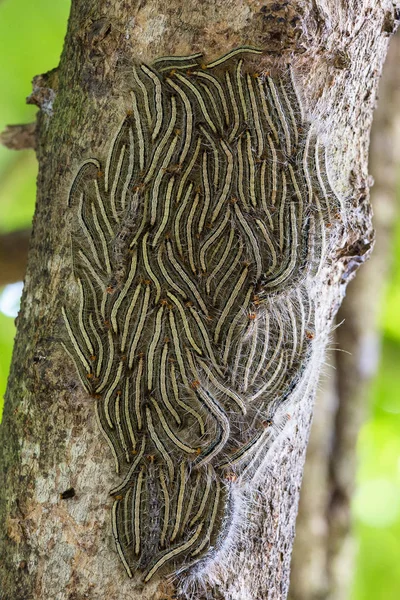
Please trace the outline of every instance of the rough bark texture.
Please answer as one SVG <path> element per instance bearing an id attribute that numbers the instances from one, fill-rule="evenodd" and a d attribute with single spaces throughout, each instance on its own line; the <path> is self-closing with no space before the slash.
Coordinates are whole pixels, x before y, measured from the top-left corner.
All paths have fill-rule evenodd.
<path id="1" fill-rule="evenodd" d="M 327 332 L 343 295 L 346 282 L 371 248 L 371 232 L 367 169 L 368 142 L 377 84 L 396 16 L 391 0 L 322 1 L 262 2 L 255 0 L 188 2 L 134 1 L 74 0 L 64 50 L 58 70 L 36 78 L 31 101 L 40 107 L 37 137 L 39 168 L 37 205 L 29 261 L 1 433 L 2 469 L 0 524 L 2 596 L 3 600 L 84 598 L 107 599 L 171 598 L 175 587 L 157 582 L 142 590 L 134 590 L 119 561 L 112 543 L 109 521 L 111 501 L 106 494 L 115 481 L 111 457 L 96 427 L 90 399 L 80 388 L 59 344 L 60 308 L 71 269 L 67 220 L 67 191 L 74 171 L 81 160 L 102 154 L 116 118 L 124 85 L 123 73 L 134 57 L 150 62 L 156 56 L 203 51 L 209 60 L 241 44 L 259 45 L 265 50 L 266 64 L 293 62 L 309 117 L 317 123 L 322 136 L 330 139 L 331 165 L 336 190 L 347 199 L 346 227 L 332 254 L 331 266 L 319 283 L 318 329 Z M 253 499 L 253 514 L 243 532 L 245 541 L 218 569 L 219 584 L 212 589 L 195 591 L 193 598 L 284 599 L 288 590 L 290 558 L 302 469 L 311 417 L 315 384 L 313 377 L 303 400 L 292 415 L 291 431 L 275 446 L 269 470 Z M 62 501 L 59 494 L 72 486 L 76 497 Z"/>
<path id="2" fill-rule="evenodd" d="M 379 88 L 379 101 L 372 128 L 370 156 L 370 170 L 375 182 L 371 194 L 376 236 L 376 244 L 371 258 L 348 288 L 346 296 L 337 316 L 337 322 L 342 324 L 335 332 L 334 347 L 345 352 L 331 352 L 327 363 L 334 366 L 324 375 L 322 386 L 317 398 L 304 473 L 293 555 L 290 596 L 294 600 L 308 600 L 324 598 L 343 600 L 348 597 L 353 578 L 356 546 L 352 535 L 350 504 L 354 489 L 357 464 L 356 455 L 357 435 L 368 414 L 368 388 L 376 370 L 381 334 L 377 325 L 382 296 L 389 270 L 396 209 L 396 196 L 400 155 L 400 79 L 398 69 L 400 57 L 400 38 L 397 33 L 391 43 Z"/>

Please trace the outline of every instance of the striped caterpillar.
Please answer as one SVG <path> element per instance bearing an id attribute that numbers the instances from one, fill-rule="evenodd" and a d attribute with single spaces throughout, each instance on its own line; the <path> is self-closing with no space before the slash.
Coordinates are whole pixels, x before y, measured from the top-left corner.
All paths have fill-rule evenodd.
<path id="1" fill-rule="evenodd" d="M 93 396 L 98 426 L 111 450 L 121 482 L 113 491 L 112 528 L 118 553 L 129 576 L 138 576 L 145 583 L 155 576 L 177 573 L 211 558 L 225 543 L 236 510 L 233 491 L 256 475 L 273 441 L 286 422 L 288 404 L 310 358 L 314 325 L 314 303 L 309 289 L 323 267 L 331 237 L 331 223 L 340 216 L 340 203 L 328 182 L 325 151 L 310 125 L 303 120 L 290 68 L 278 79 L 254 68 L 261 50 L 242 46 L 209 64 L 202 63 L 202 55 L 158 58 L 152 65 L 134 64 L 130 114 L 125 115 L 110 143 L 105 162 L 90 158 L 82 164 L 70 189 L 69 206 L 77 215 L 77 227 L 70 237 L 78 304 L 62 308 L 66 334 L 62 345 L 73 360 L 83 386 Z"/>

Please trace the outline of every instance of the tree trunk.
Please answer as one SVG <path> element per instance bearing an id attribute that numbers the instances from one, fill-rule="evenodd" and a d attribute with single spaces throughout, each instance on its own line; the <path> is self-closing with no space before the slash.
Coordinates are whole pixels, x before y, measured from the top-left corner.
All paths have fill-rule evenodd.
<path id="1" fill-rule="evenodd" d="M 338 313 L 337 322 L 343 324 L 336 330 L 335 345 L 339 352 L 331 352 L 327 362 L 335 366 L 325 376 L 325 382 L 318 395 L 304 473 L 293 555 L 290 597 L 294 600 L 308 600 L 325 598 L 343 600 L 348 597 L 353 578 L 356 545 L 352 535 L 350 504 L 354 489 L 356 472 L 356 449 L 357 435 L 368 413 L 367 397 L 371 379 L 375 373 L 381 340 L 378 317 L 391 261 L 392 243 L 396 209 L 397 174 L 400 161 L 400 80 L 398 69 L 400 54 L 400 38 L 397 34 L 391 43 L 379 88 L 379 105 L 374 117 L 371 136 L 370 167 L 374 182 L 371 197 L 376 235 L 376 243 L 372 257 L 349 287 L 344 301 Z"/>
<path id="2" fill-rule="evenodd" d="M 196 3 L 175 1 L 166 6 L 157 0 L 142 2 L 73 0 L 65 46 L 58 70 L 36 78 L 30 101 L 40 106 L 36 146 L 40 167 L 33 235 L 2 426 L 1 546 L 2 598 L 6 600 L 33 598 L 151 599 L 178 597 L 241 599 L 283 599 L 287 595 L 291 553 L 301 477 L 316 384 L 332 322 L 349 279 L 371 249 L 372 237 L 368 192 L 367 159 L 370 127 L 379 77 L 396 16 L 390 0 L 339 3 L 335 0 L 283 3 L 233 0 Z M 308 294 L 312 328 L 301 331 L 309 343 L 306 361 L 291 355 L 297 369 L 294 379 L 287 378 L 283 406 L 262 423 L 273 432 L 284 431 L 271 442 L 263 471 L 250 485 L 239 472 L 208 480 L 211 487 L 241 498 L 242 514 L 234 513 L 234 530 L 229 545 L 223 544 L 213 559 L 175 579 L 153 578 L 147 583 L 128 578 L 113 543 L 110 522 L 112 501 L 107 492 L 118 484 L 111 454 L 96 425 L 94 399 L 84 389 L 60 342 L 65 341 L 62 307 L 69 309 L 78 286 L 72 274 L 70 232 L 76 259 L 77 206 L 67 201 L 88 184 L 84 173 L 69 193 L 78 166 L 92 158 L 104 164 L 111 146 L 120 143 L 114 136 L 122 117 L 132 120 L 130 90 L 134 84 L 132 72 L 134 62 L 150 64 L 159 56 L 203 54 L 208 64 L 228 51 L 248 44 L 264 51 L 251 59 L 244 54 L 243 63 L 257 81 L 270 70 L 273 80 L 289 83 L 286 64 L 291 63 L 301 99 L 293 114 L 291 129 L 285 130 L 285 117 L 276 108 L 279 133 L 287 145 L 273 164 L 289 173 L 291 134 L 303 141 L 311 121 L 314 131 L 328 148 L 329 180 L 322 174 L 327 190 L 331 182 L 342 205 L 328 218 L 329 206 L 308 212 L 307 237 L 301 211 L 307 186 L 303 181 L 299 191 L 287 179 L 292 195 L 289 213 L 279 217 L 283 232 L 290 221 L 289 241 L 281 234 L 281 249 L 288 247 L 288 255 L 305 247 L 312 269 L 287 282 L 287 294 Z M 248 320 L 257 319 L 268 301 L 264 296 L 269 279 L 265 275 L 256 279 L 261 301 L 253 297 L 254 313 L 248 311 Z M 297 348 L 298 313 L 291 323 L 286 309 L 286 322 L 281 327 L 288 348 Z M 211 127 L 206 110 L 197 99 L 194 117 L 199 127 Z M 232 410 L 228 418 L 212 408 L 219 417 L 223 436 L 230 426 L 240 432 Z M 238 198 L 230 198 L 228 208 L 245 222 Z M 151 398 L 145 405 L 151 439 L 157 439 L 151 425 Z M 153 124 L 161 110 L 156 97 L 149 114 Z M 107 241 L 100 231 L 97 243 L 106 256 Z M 251 261 L 243 263 L 244 273 L 257 271 Z M 294 222 L 302 225 L 297 249 Z M 160 466 L 149 454 L 149 471 Z M 318 270 L 309 255 L 322 257 Z M 172 59 L 171 79 L 180 69 Z M 245 122 L 241 139 L 250 141 Z M 196 380 L 191 384 L 200 394 L 202 383 Z M 211 147 L 220 141 L 209 133 Z M 202 524 L 185 544 L 201 533 Z M 229 301 L 217 317 L 220 323 Z M 110 170 L 115 168 L 116 158 L 111 157 Z M 75 275 L 83 267 L 74 262 Z M 273 302 L 289 302 L 283 295 Z M 119 556 L 125 552 L 118 540 Z M 284 176 L 278 175 L 282 192 Z M 82 306 L 81 320 L 88 318 Z M 301 170 L 301 161 L 291 169 Z M 91 384 L 81 377 L 85 388 Z M 98 170 L 99 182 L 105 174 Z"/>

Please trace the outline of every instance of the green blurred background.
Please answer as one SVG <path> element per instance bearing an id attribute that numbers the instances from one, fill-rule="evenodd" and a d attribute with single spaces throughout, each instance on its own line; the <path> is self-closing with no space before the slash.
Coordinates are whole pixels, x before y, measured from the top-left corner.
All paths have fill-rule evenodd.
<path id="1" fill-rule="evenodd" d="M 371 407 L 370 418 L 362 429 L 358 443 L 359 461 L 358 484 L 353 506 L 357 532 L 358 556 L 354 587 L 351 600 L 399 600 L 400 594 L 400 349 L 400 225 L 397 226 L 394 258 L 391 277 L 382 311 L 383 344 L 380 368 L 369 397 Z M 0 100 L 0 132 L 6 125 L 34 121 L 36 108 L 25 104 L 25 98 L 31 91 L 31 79 L 37 74 L 43 73 L 57 66 L 62 48 L 71 0 L 0 0 L 0 80 L 3 84 Z M 0 146 L 0 234 L 29 226 L 34 210 L 37 166 L 33 151 L 11 152 Z M 14 322 L 21 286 L 15 285 L 0 291 L 0 413 L 6 386 L 15 329 Z"/>

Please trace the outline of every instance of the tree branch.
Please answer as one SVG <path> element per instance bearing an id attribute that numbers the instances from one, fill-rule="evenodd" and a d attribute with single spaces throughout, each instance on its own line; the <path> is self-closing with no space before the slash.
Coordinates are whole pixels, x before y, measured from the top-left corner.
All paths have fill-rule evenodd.
<path id="1" fill-rule="evenodd" d="M 6 234 L 0 235 L 0 286 L 2 286 L 19 281 L 23 280 L 25 275 L 29 244 L 31 233 L 30 229 L 17 231 Z"/>
<path id="2" fill-rule="evenodd" d="M 30 124 L 14 125 L 8 125 L 4 131 L 0 133 L 0 144 L 12 150 L 35 149 L 36 145 L 36 140 L 35 133 L 36 123 L 28 123 Z"/>

